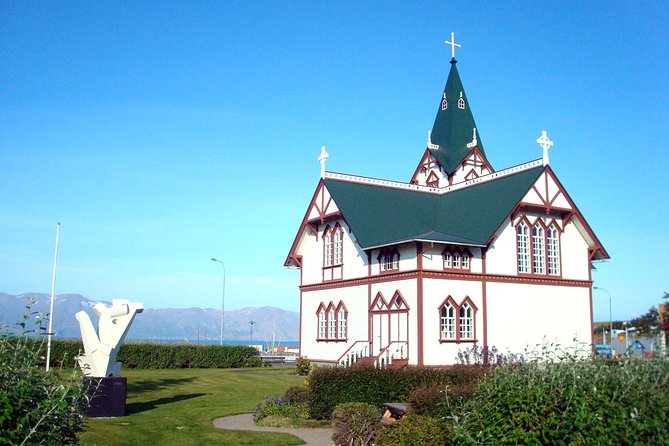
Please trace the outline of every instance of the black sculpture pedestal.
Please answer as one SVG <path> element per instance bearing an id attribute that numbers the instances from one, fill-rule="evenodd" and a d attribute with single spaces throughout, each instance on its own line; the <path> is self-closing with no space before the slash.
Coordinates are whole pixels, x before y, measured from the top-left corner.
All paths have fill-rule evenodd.
<path id="1" fill-rule="evenodd" d="M 86 415 L 91 418 L 114 417 L 120 417 L 125 416 L 126 408 L 127 384 L 127 377 L 113 376 L 111 377 L 87 377 L 83 379 L 90 399 L 88 409 Z"/>

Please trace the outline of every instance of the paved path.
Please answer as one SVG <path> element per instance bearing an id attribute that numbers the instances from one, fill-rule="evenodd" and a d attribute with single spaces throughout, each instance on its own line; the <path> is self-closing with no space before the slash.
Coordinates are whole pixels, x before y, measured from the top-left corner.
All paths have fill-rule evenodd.
<path id="1" fill-rule="evenodd" d="M 214 419 L 213 423 L 214 427 L 221 429 L 258 431 L 287 433 L 295 435 L 305 441 L 307 446 L 332 446 L 332 436 L 333 432 L 331 428 L 294 428 L 266 427 L 256 426 L 253 421 L 252 414 L 241 414 Z"/>

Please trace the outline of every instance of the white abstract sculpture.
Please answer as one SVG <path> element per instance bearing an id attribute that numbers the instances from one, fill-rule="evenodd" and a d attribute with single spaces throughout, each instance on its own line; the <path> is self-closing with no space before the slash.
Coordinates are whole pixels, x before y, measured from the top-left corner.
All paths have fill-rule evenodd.
<path id="1" fill-rule="evenodd" d="M 118 376 L 122 364 L 116 361 L 118 351 L 136 314 L 143 311 L 143 303 L 132 303 L 124 299 L 113 299 L 111 308 L 100 302 L 92 308 L 99 318 L 98 330 L 96 331 L 87 313 L 83 311 L 77 312 L 75 316 L 79 323 L 85 354 L 76 358 L 85 376 L 100 377 Z"/>

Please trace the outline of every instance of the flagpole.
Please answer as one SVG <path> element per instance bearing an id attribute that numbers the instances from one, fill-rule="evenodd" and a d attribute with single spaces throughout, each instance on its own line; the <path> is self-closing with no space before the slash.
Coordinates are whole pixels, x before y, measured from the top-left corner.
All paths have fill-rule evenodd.
<path id="1" fill-rule="evenodd" d="M 46 360 L 46 371 L 48 372 L 50 368 L 50 356 L 52 332 L 53 322 L 54 302 L 55 294 L 56 274 L 57 262 L 58 250 L 59 236 L 60 226 L 60 222 L 57 222 L 56 235 L 55 250 L 53 268 L 52 283 L 51 294 L 50 309 L 49 316 L 47 349 Z"/>

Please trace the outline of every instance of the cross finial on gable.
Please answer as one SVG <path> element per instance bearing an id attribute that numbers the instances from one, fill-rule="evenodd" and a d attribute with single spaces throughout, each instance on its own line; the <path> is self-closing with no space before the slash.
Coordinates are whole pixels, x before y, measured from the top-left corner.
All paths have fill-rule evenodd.
<path id="1" fill-rule="evenodd" d="M 548 149 L 553 146 L 553 142 L 547 136 L 547 132 L 544 130 L 542 130 L 542 135 L 535 141 L 543 148 L 543 164 L 548 166 L 549 162 Z"/>
<path id="2" fill-rule="evenodd" d="M 325 163 L 329 155 L 325 148 L 325 146 L 322 146 L 320 155 L 318 158 L 319 163 L 320 161 L 321 167 L 321 178 L 325 178 Z"/>
<path id="3" fill-rule="evenodd" d="M 454 60 L 455 56 L 455 47 L 461 47 L 461 44 L 457 44 L 455 43 L 454 32 L 452 32 L 451 35 L 451 41 L 445 41 L 445 43 L 452 46 L 452 57 Z"/>

